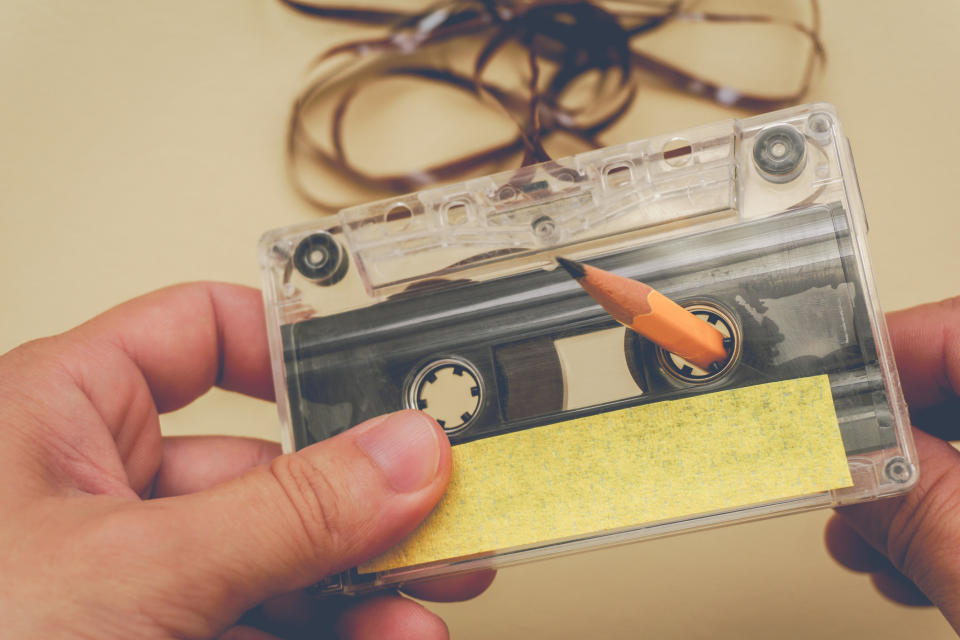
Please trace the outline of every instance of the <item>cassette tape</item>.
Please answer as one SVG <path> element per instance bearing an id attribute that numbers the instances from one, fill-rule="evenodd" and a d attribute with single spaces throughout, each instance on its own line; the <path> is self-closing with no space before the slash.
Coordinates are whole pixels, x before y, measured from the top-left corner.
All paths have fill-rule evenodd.
<path id="1" fill-rule="evenodd" d="M 850 150 L 833 106 L 816 103 L 740 120 L 730 120 L 343 210 L 316 223 L 268 232 L 259 245 L 274 374 L 286 451 L 319 442 L 371 417 L 405 408 L 422 410 L 438 421 L 453 444 L 453 473 L 447 493 L 427 520 L 394 550 L 320 585 L 324 592 L 359 593 L 412 581 L 745 520 L 892 496 L 909 490 L 917 479 L 916 458 L 883 315 L 879 308 L 866 245 L 867 225 Z M 698 365 L 620 323 L 566 271 L 556 267 L 560 257 L 649 285 L 721 335 L 725 358 L 708 366 Z"/>

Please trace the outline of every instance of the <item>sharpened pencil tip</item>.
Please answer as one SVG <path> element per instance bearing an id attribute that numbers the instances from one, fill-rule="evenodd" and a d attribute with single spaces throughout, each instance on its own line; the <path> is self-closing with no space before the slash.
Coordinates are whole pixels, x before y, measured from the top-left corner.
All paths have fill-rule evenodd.
<path id="1" fill-rule="evenodd" d="M 580 279 L 585 277 L 586 273 L 583 265 L 578 262 L 561 257 L 556 257 L 556 262 L 562 267 L 575 279 Z"/>

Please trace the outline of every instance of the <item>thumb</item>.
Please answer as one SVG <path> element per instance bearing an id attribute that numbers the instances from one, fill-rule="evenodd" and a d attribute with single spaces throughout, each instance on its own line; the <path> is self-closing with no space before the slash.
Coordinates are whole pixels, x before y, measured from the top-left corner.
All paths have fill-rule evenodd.
<path id="1" fill-rule="evenodd" d="M 903 497 L 842 507 L 836 510 L 852 528 L 873 547 L 886 555 L 896 569 L 912 580 L 945 615 L 956 628 L 960 629 L 960 558 L 957 552 L 960 547 L 960 453 L 948 443 L 915 428 L 913 433 L 922 469 L 916 487 Z"/>
<path id="2" fill-rule="evenodd" d="M 165 503 L 167 530 L 173 526 L 175 543 L 168 545 L 174 566 L 180 566 L 174 593 L 187 594 L 194 585 L 203 585 L 204 594 L 223 604 L 214 604 L 221 614 L 238 614 L 272 596 L 313 584 L 323 577 L 354 566 L 390 548 L 410 532 L 426 517 L 442 494 L 450 475 L 450 447 L 444 432 L 432 419 L 417 411 L 402 411 L 370 420 L 328 440 L 278 458 L 230 482 L 199 493 L 153 502 Z"/>

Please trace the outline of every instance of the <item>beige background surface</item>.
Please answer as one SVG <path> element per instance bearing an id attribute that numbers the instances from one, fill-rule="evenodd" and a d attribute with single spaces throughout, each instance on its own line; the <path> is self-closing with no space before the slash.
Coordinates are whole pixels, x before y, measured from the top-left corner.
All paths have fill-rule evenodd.
<path id="1" fill-rule="evenodd" d="M 269 0 L 186 2 L 89 2 L 8 0 L 0 5 L 0 217 L 0 352 L 26 340 L 65 329 L 122 300 L 163 285 L 191 279 L 219 279 L 257 285 L 255 241 L 268 228 L 309 220 L 317 215 L 294 196 L 284 177 L 282 143 L 288 106 L 307 60 L 326 45 L 352 34 L 346 28 L 302 19 Z M 900 608 L 875 595 L 866 578 L 843 571 L 826 557 L 820 537 L 826 513 L 814 513 L 640 544 L 505 570 L 490 591 L 469 604 L 437 606 L 458 638 L 520 637 L 693 638 L 948 638 L 953 634 L 935 611 Z M 957 62 L 960 58 L 960 4 L 947 1 L 920 4 L 825 2 L 823 31 L 831 62 L 809 98 L 836 103 L 853 144 L 871 226 L 871 241 L 883 306 L 889 310 L 959 293 L 960 194 Z M 219 391 L 162 421 L 166 433 L 240 433 L 276 437 L 277 422 L 273 406 Z M 729 112 L 693 101 L 655 97 L 641 106 L 630 130 L 640 137 L 729 116 Z"/>

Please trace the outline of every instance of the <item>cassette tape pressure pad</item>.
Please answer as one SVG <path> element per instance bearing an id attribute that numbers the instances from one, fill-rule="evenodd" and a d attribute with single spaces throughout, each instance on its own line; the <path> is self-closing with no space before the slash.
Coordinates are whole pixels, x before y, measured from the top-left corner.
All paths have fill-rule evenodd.
<path id="1" fill-rule="evenodd" d="M 393 550 L 321 585 L 326 592 L 359 593 L 399 583 L 749 519 L 905 493 L 916 481 L 915 455 L 883 315 L 880 311 L 865 242 L 867 225 L 849 147 L 832 106 L 817 104 L 696 128 L 348 209 L 314 224 L 268 232 L 259 246 L 277 396 L 287 451 L 321 441 L 373 416 L 405 408 L 422 410 L 437 420 L 454 444 L 452 481 L 443 499 L 421 527 Z M 648 284 L 721 333 L 728 357 L 704 370 L 616 322 L 556 261 L 558 256 Z"/>

